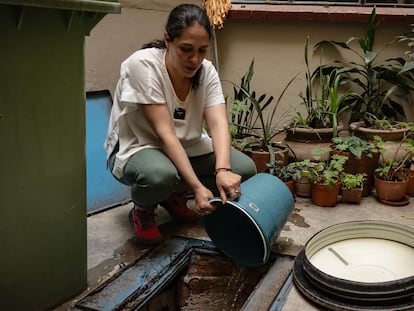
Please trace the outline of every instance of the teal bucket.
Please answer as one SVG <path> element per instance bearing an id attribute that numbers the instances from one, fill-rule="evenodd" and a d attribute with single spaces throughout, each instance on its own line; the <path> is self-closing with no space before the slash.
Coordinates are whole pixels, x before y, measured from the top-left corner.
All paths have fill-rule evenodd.
<path id="1" fill-rule="evenodd" d="M 209 201 L 214 203 L 218 206 L 212 214 L 203 217 L 205 230 L 217 248 L 234 261 L 243 266 L 250 267 L 257 267 L 263 265 L 268 261 L 272 244 L 286 222 L 294 207 L 294 199 L 290 190 L 281 180 L 270 174 L 264 173 L 259 173 L 240 184 L 242 193 L 238 199 L 233 201 L 228 201 L 223 205 L 220 198 L 216 197 Z"/>

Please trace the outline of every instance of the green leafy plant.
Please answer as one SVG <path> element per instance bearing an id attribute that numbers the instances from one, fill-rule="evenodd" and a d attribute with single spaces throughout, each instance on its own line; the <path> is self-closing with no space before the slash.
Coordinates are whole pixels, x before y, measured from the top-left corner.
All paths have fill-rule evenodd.
<path id="1" fill-rule="evenodd" d="M 242 137 L 248 133 L 248 127 L 242 124 L 244 123 L 249 125 L 249 119 L 245 120 L 247 118 L 251 115 L 251 111 L 245 101 L 240 100 L 235 98 L 231 107 L 230 114 L 231 114 L 230 131 L 232 137 Z"/>
<path id="2" fill-rule="evenodd" d="M 405 51 L 405 55 L 407 55 L 410 59 L 414 59 L 414 24 L 410 24 L 411 30 L 398 36 L 397 37 L 398 42 L 403 42 L 407 44 L 408 50 Z"/>
<path id="3" fill-rule="evenodd" d="M 246 153 L 248 153 L 252 151 L 252 144 L 253 146 L 256 141 L 256 139 L 255 137 L 251 135 L 249 137 L 248 135 L 244 137 L 233 137 L 231 142 L 232 146 Z"/>
<path id="4" fill-rule="evenodd" d="M 380 119 L 375 115 L 368 113 L 365 114 L 370 117 L 370 128 L 375 129 L 385 130 L 398 129 L 405 129 L 409 127 L 410 127 L 410 123 L 405 121 L 394 121 L 384 117 Z"/>
<path id="5" fill-rule="evenodd" d="M 343 81 L 342 77 L 342 73 L 338 70 L 333 70 L 323 78 L 327 80 L 322 85 L 323 89 L 328 95 L 326 101 L 328 103 L 326 111 L 330 120 L 331 125 L 333 129 L 333 136 L 336 137 L 338 133 L 338 118 L 340 114 L 349 108 L 346 100 L 350 97 L 351 91 L 346 91 L 341 94 L 339 93 L 340 89 L 341 81 Z"/>
<path id="6" fill-rule="evenodd" d="M 341 136 L 339 137 L 335 137 L 332 139 L 333 143 L 332 148 L 335 150 L 352 153 L 359 160 L 363 154 L 371 158 L 373 157 L 373 153 L 380 152 L 375 142 L 369 142 L 357 136 Z"/>
<path id="7" fill-rule="evenodd" d="M 323 160 L 321 155 L 332 150 L 328 147 L 323 148 L 316 148 L 312 150 L 312 155 L 315 160 L 315 165 L 311 168 L 310 173 L 310 178 L 312 182 L 317 183 L 321 183 L 331 188 L 339 182 L 340 176 L 344 169 L 344 165 L 348 157 L 343 155 L 335 154 L 331 155 L 327 160 Z"/>
<path id="8" fill-rule="evenodd" d="M 295 161 L 288 164 L 301 172 L 301 176 L 308 177 L 310 173 L 311 169 L 312 169 L 315 167 L 316 163 L 311 161 L 310 159 L 305 159 L 301 161 Z"/>
<path id="9" fill-rule="evenodd" d="M 272 164 L 267 164 L 267 165 L 269 169 L 269 173 L 277 177 L 283 181 L 285 182 L 291 180 L 297 180 L 301 178 L 302 174 L 302 169 L 298 166 L 297 166 L 292 163 L 291 163 L 287 165 L 282 165 L 276 161 Z"/>
<path id="10" fill-rule="evenodd" d="M 299 95 L 306 110 L 306 116 L 303 116 L 298 110 L 295 116 L 292 120 L 291 126 L 295 127 L 299 126 L 306 127 L 325 127 L 325 120 L 324 116 L 320 117 L 320 110 L 317 105 L 318 101 L 313 94 L 313 80 L 314 74 L 311 73 L 309 62 L 309 36 L 307 36 L 305 41 L 304 52 L 304 59 L 306 67 L 305 76 L 306 84 L 305 93 L 300 92 Z"/>
<path id="11" fill-rule="evenodd" d="M 249 136 L 245 137 L 237 138 L 238 144 L 243 146 L 244 149 L 259 149 L 265 151 L 269 151 L 272 155 L 274 152 L 273 141 L 278 134 L 282 133 L 285 129 L 284 122 L 287 117 L 291 115 L 293 108 L 288 109 L 279 114 L 275 114 L 279 105 L 284 95 L 291 84 L 296 79 L 297 75 L 290 79 L 274 103 L 273 96 L 267 97 L 266 93 L 257 98 L 256 93 L 250 90 L 250 84 L 253 74 L 253 60 L 249 67 L 249 71 L 242 79 L 242 85 L 237 85 L 232 82 L 238 99 L 235 101 L 236 107 L 231 113 L 231 122 L 233 126 L 244 131 Z M 239 107 L 243 104 L 247 109 Z M 239 132 L 233 131 L 234 135 Z"/>
<path id="12" fill-rule="evenodd" d="M 293 165 L 299 168 L 304 172 L 309 172 L 311 168 L 315 166 L 315 163 L 313 162 L 309 159 L 305 159 L 301 161 L 292 162 L 291 165 Z"/>
<path id="13" fill-rule="evenodd" d="M 311 74 L 309 63 L 309 53 L 308 49 L 309 41 L 309 36 L 307 36 L 305 43 L 304 56 L 306 68 L 305 76 L 306 80 L 306 88 L 305 93 L 298 94 L 302 100 L 302 104 L 306 110 L 306 116 L 303 116 L 298 110 L 291 123 L 292 127 L 327 128 L 332 127 L 334 132 L 333 135 L 337 136 L 338 119 L 341 113 L 345 111 L 348 107 L 347 100 L 351 93 L 350 91 L 341 92 L 341 88 L 344 84 L 344 78 L 341 70 L 333 70 L 325 74 L 321 66 Z"/>
<path id="14" fill-rule="evenodd" d="M 380 154 L 380 163 L 378 167 L 375 171 L 378 177 L 384 180 L 389 181 L 393 181 L 398 179 L 396 174 L 400 173 L 405 166 L 410 163 L 411 159 L 414 154 L 414 139 L 409 137 L 406 133 L 403 138 L 399 142 L 391 141 L 383 141 L 381 137 L 377 136 L 373 137 L 376 141 L 379 148 Z M 385 156 L 387 150 L 386 145 L 395 147 L 390 157 Z"/>
<path id="15" fill-rule="evenodd" d="M 376 19 L 376 11 L 374 7 L 369 19 L 366 35 L 360 38 L 352 37 L 345 42 L 331 41 L 324 40 L 315 45 L 316 48 L 322 48 L 326 45 L 330 45 L 351 52 L 359 61 L 352 60 L 348 61 L 337 60 L 335 66 L 325 65 L 322 66 L 322 72 L 329 72 L 333 70 L 340 70 L 344 73 L 348 74 L 348 81 L 356 91 L 349 96 L 352 101 L 352 112 L 350 122 L 363 120 L 366 126 L 371 126 L 375 119 L 383 119 L 384 117 L 390 120 L 396 120 L 405 116 L 401 103 L 395 99 L 398 90 L 400 96 L 405 95 L 403 100 L 408 100 L 408 93 L 414 89 L 414 82 L 411 74 L 414 67 L 412 64 L 407 64 L 405 60 L 401 57 L 390 58 L 382 61 L 379 56 L 383 50 L 397 41 L 395 37 L 381 49 L 374 50 L 376 34 L 379 24 Z M 359 44 L 356 48 L 353 43 L 356 41 Z"/>
<path id="16" fill-rule="evenodd" d="M 343 187 L 347 189 L 353 189 L 362 188 L 364 182 L 366 178 L 366 174 L 364 173 L 350 174 L 352 173 L 345 173 L 341 175 L 341 182 Z"/>
<path id="17" fill-rule="evenodd" d="M 250 87 L 254 72 L 254 60 L 253 58 L 246 73 L 241 78 L 239 86 L 232 82 L 234 95 L 232 104 L 230 110 L 230 130 L 232 137 L 239 138 L 243 138 L 252 134 L 252 130 L 259 116 L 255 112 L 256 108 L 250 99 L 254 97 L 256 104 L 260 106 L 260 110 L 263 111 L 271 104 L 274 98 L 273 96 L 268 97 L 264 94 L 260 95 L 257 100 L 255 91 L 250 92 Z"/>

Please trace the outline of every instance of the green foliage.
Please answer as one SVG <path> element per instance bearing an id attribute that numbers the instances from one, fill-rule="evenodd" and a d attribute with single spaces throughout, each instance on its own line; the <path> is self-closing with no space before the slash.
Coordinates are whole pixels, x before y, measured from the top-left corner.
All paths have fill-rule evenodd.
<path id="1" fill-rule="evenodd" d="M 293 108 L 288 109 L 280 114 L 276 115 L 277 109 L 285 93 L 294 80 L 297 76 L 295 76 L 288 82 L 274 103 L 273 96 L 267 97 L 266 93 L 256 98 L 255 91 L 250 92 L 250 85 L 253 75 L 254 60 L 252 60 L 248 71 L 243 77 L 240 86 L 233 83 L 235 95 L 235 100 L 232 104 L 236 106 L 231 108 L 231 122 L 233 138 L 238 140 L 237 144 L 242 145 L 246 148 L 254 148 L 268 151 L 273 150 L 272 143 L 273 139 L 285 129 L 282 123 L 292 112 Z"/>
<path id="2" fill-rule="evenodd" d="M 235 147 L 240 150 L 247 153 L 252 151 L 252 144 L 253 146 L 256 142 L 257 137 L 256 139 L 254 136 L 246 136 L 242 138 L 239 138 L 233 137 L 231 143 L 233 147 Z"/>
<path id="3" fill-rule="evenodd" d="M 245 101 L 241 101 L 237 99 L 235 99 L 231 107 L 230 114 L 231 114 L 230 131 L 232 137 L 240 137 L 246 134 L 248 127 L 244 126 L 243 127 L 242 120 L 247 117 L 252 114 L 251 113 L 251 112 Z M 246 120 L 246 123 L 249 124 L 249 120 Z M 237 123 L 236 121 L 237 118 Z"/>
<path id="4" fill-rule="evenodd" d="M 301 161 L 292 162 L 291 164 L 299 168 L 303 171 L 309 171 L 313 166 L 314 168 L 314 163 L 309 159 L 305 159 Z"/>
<path id="5" fill-rule="evenodd" d="M 301 176 L 309 176 L 311 169 L 315 167 L 316 163 L 313 162 L 309 159 L 305 159 L 301 161 L 292 162 L 288 164 L 296 169 L 300 170 L 301 172 Z"/>
<path id="6" fill-rule="evenodd" d="M 323 83 L 322 86 L 325 90 L 324 90 L 328 95 L 328 99 L 324 101 L 328 103 L 326 110 L 328 114 L 333 130 L 333 136 L 335 137 L 337 136 L 338 116 L 343 112 L 348 109 L 348 105 L 345 103 L 351 92 L 346 90 L 343 94 L 339 94 L 339 90 L 342 79 L 342 73 L 338 70 L 334 70 L 325 76 L 326 82 Z"/>
<path id="7" fill-rule="evenodd" d="M 250 135 L 259 116 L 255 113 L 256 109 L 255 105 L 256 103 L 260 111 L 264 111 L 273 101 L 273 96 L 268 97 L 264 94 L 260 95 L 258 99 L 256 99 L 256 91 L 250 91 L 250 87 L 254 72 L 254 59 L 252 59 L 247 72 L 242 76 L 239 86 L 232 82 L 234 95 L 233 101 L 230 110 L 230 131 L 233 137 L 239 138 Z M 251 100 L 254 98 L 255 104 Z"/>
<path id="8" fill-rule="evenodd" d="M 301 178 L 302 174 L 302 169 L 292 164 L 284 165 L 280 165 L 280 163 L 276 163 L 273 165 L 269 164 L 267 165 L 269 169 L 269 173 L 272 174 L 280 179 L 285 182 L 291 180 L 297 180 Z"/>
<path id="9" fill-rule="evenodd" d="M 356 189 L 362 187 L 363 183 L 364 182 L 366 178 L 366 174 L 364 173 L 350 174 L 352 173 L 345 173 L 341 175 L 341 178 L 342 186 L 348 189 Z"/>
<path id="10" fill-rule="evenodd" d="M 414 24 L 411 24 L 411 30 L 401 35 L 397 36 L 398 43 L 399 42 L 403 42 L 407 44 L 408 49 L 409 50 L 405 51 L 405 55 L 412 59 L 414 58 Z"/>
<path id="11" fill-rule="evenodd" d="M 406 128 L 410 126 L 410 122 L 400 121 L 392 121 L 384 117 L 382 119 L 378 119 L 375 115 L 371 115 L 371 121 L 372 119 L 371 128 L 376 129 L 386 130 L 395 129 L 402 129 Z"/>
<path id="12" fill-rule="evenodd" d="M 305 42 L 304 56 L 306 68 L 305 76 L 306 78 L 306 89 L 304 95 L 301 91 L 299 95 L 302 100 L 302 104 L 306 109 L 306 116 L 303 116 L 298 110 L 290 125 L 293 127 L 327 128 L 332 127 L 334 131 L 333 135 L 337 137 L 338 116 L 348 108 L 347 100 L 350 95 L 350 91 L 346 91 L 341 94 L 341 88 L 344 83 L 344 79 L 341 70 L 333 70 L 325 74 L 320 67 L 312 73 L 310 72 L 308 51 L 309 39 L 308 35 Z M 319 89 L 319 95 L 317 91 Z"/>
<path id="13" fill-rule="evenodd" d="M 363 154 L 371 158 L 373 157 L 373 153 L 379 152 L 379 150 L 374 142 L 369 142 L 360 138 L 356 136 L 343 136 L 339 137 L 334 137 L 332 140 L 334 144 L 333 144 L 332 148 L 335 150 L 352 153 L 359 160 Z"/>
<path id="14" fill-rule="evenodd" d="M 399 142 L 391 141 L 383 141 L 381 137 L 377 136 L 374 136 L 380 151 L 380 162 L 378 167 L 375 171 L 378 177 L 387 181 L 393 181 L 397 179 L 396 174 L 400 172 L 406 165 L 410 163 L 411 159 L 414 154 L 414 139 L 409 137 L 407 133 L 405 133 L 403 138 Z M 391 157 L 386 158 L 385 156 L 386 150 L 385 145 L 391 146 L 395 146 L 395 149 Z"/>
<path id="15" fill-rule="evenodd" d="M 349 95 L 349 99 L 352 103 L 352 109 L 351 122 L 363 120 L 367 126 L 371 126 L 375 119 L 381 119 L 386 118 L 390 120 L 395 120 L 405 117 L 402 105 L 395 99 L 397 94 L 405 100 L 409 100 L 408 93 L 414 89 L 414 82 L 412 74 L 414 68 L 414 64 L 407 62 L 401 57 L 390 58 L 382 61 L 379 56 L 383 50 L 397 41 L 395 37 L 381 49 L 374 50 L 376 34 L 379 24 L 376 20 L 376 10 L 373 8 L 367 27 L 366 35 L 360 38 L 354 37 L 350 37 L 346 42 L 330 41 L 325 40 L 316 44 L 315 48 L 321 48 L 326 45 L 333 46 L 349 52 L 356 56 L 359 61 L 350 60 L 350 61 L 337 60 L 335 65 L 331 66 L 327 65 L 322 65 L 322 72 L 329 72 L 335 70 L 339 70 L 348 76 L 348 81 L 356 92 Z M 353 46 L 356 41 L 357 47 Z"/>
<path id="16" fill-rule="evenodd" d="M 333 187 L 334 185 L 338 183 L 340 176 L 344 169 L 344 165 L 348 157 L 346 156 L 335 154 L 331 155 L 328 160 L 322 160 L 321 154 L 325 152 L 329 152 L 331 149 L 328 147 L 324 148 L 316 148 L 312 150 L 312 156 L 316 161 L 315 166 L 311 168 L 310 173 L 310 178 L 312 182 L 317 183 L 322 183 L 329 187 Z"/>

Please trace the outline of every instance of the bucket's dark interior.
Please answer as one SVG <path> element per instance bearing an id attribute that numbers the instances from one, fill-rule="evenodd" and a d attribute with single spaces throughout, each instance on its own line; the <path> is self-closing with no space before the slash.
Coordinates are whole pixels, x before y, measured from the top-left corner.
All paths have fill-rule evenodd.
<path id="1" fill-rule="evenodd" d="M 263 306 L 267 303 L 266 311 L 274 301 L 278 301 L 277 294 L 287 279 L 293 264 L 293 258 L 280 258 L 280 265 L 276 266 L 277 260 L 271 256 L 271 260 L 260 267 L 252 268 L 240 266 L 222 253 L 209 241 L 205 241 L 180 238 L 174 238 L 153 249 L 143 256 L 137 259 L 101 285 L 91 291 L 77 302 L 75 306 L 77 310 L 99 311 L 104 310 L 179 310 L 184 311 L 195 310 L 222 311 L 251 310 L 250 304 L 254 304 L 254 308 Z M 264 292 L 270 301 L 265 302 L 262 296 Z M 264 280 L 271 279 L 273 283 Z"/>
<path id="2" fill-rule="evenodd" d="M 244 213 L 238 208 L 230 204 L 219 205 L 213 214 L 204 217 L 204 225 L 206 231 L 216 246 L 235 261 L 244 266 L 254 267 L 262 265 L 266 259 L 267 250 L 266 241 L 263 239 L 262 234 L 253 221 Z"/>

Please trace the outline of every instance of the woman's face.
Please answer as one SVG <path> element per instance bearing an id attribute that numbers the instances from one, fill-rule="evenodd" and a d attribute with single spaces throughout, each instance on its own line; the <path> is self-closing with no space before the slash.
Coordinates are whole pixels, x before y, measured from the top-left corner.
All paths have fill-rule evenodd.
<path id="1" fill-rule="evenodd" d="M 169 38 L 167 34 L 165 34 L 165 40 L 168 48 L 167 59 L 167 67 L 173 70 L 173 74 L 183 78 L 192 78 L 200 67 L 202 62 L 205 57 L 209 44 L 209 37 L 207 32 L 203 26 L 202 26 L 196 22 L 184 29 L 180 37 L 176 37 L 172 42 Z"/>

